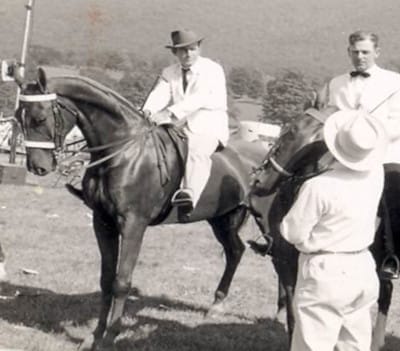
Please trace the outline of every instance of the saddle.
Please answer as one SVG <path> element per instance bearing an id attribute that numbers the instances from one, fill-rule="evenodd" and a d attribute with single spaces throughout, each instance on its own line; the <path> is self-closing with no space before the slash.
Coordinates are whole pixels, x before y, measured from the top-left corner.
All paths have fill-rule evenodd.
<path id="1" fill-rule="evenodd" d="M 160 178 L 162 187 L 170 180 L 169 175 L 169 171 L 166 156 L 168 152 L 167 143 L 165 136 L 166 133 L 172 143 L 174 146 L 179 159 L 180 160 L 179 165 L 183 172 L 186 163 L 188 151 L 187 137 L 183 130 L 177 127 L 172 124 L 165 124 L 159 127 L 151 129 L 151 131 L 157 155 L 157 163 L 160 173 Z"/>
<path id="2" fill-rule="evenodd" d="M 150 223 L 152 225 L 181 222 L 179 223 L 194 222 L 215 215 L 223 214 L 235 208 L 244 201 L 249 188 L 251 168 L 246 166 L 239 154 L 240 147 L 233 145 L 229 145 L 223 148 L 219 147 L 212 156 L 212 168 L 210 178 L 201 196 L 198 204 L 189 218 L 179 217 L 179 209 L 172 206 L 171 201 L 172 197 L 176 190 L 180 187 L 181 179 L 170 179 L 170 177 L 166 154 L 172 150 L 167 148 L 168 143 L 172 141 L 175 151 L 179 156 L 179 166 L 181 169 L 180 175 L 184 173 L 188 149 L 187 142 L 187 138 L 184 132 L 172 125 L 164 125 L 160 128 L 154 128 L 153 135 L 157 149 L 158 166 L 160 174 L 161 185 L 166 186 L 169 182 L 173 182 L 172 186 L 173 190 L 161 210 L 159 215 Z"/>

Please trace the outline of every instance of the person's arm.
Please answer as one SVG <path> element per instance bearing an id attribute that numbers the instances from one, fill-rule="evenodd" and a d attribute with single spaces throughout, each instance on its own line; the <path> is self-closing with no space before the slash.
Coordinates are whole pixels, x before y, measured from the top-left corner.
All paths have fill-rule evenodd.
<path id="1" fill-rule="evenodd" d="M 321 189 L 319 189 L 315 182 L 309 182 L 304 183 L 299 192 L 298 196 L 293 205 L 283 220 L 280 227 L 281 233 L 286 240 L 294 245 L 300 245 L 306 241 L 309 238 L 314 227 L 319 221 L 323 214 L 324 208 Z"/>
<path id="2" fill-rule="evenodd" d="M 389 111 L 386 126 L 386 130 L 391 141 L 400 139 L 400 89 L 394 93 L 390 98 L 388 102 L 388 107 Z"/>
<path id="3" fill-rule="evenodd" d="M 144 112 L 150 116 L 155 114 L 163 110 L 170 104 L 172 97 L 170 84 L 163 74 L 158 78 L 158 82 L 150 93 L 142 109 Z"/>
<path id="4" fill-rule="evenodd" d="M 168 107 L 168 109 L 176 118 L 181 119 L 188 117 L 193 113 L 201 109 L 226 111 L 227 107 L 227 98 L 225 74 L 221 66 L 217 65 L 211 67 L 207 72 L 199 72 L 202 76 L 197 79 L 199 79 L 195 84 L 194 89 L 196 89 L 193 93 L 189 94 L 181 101 Z"/>

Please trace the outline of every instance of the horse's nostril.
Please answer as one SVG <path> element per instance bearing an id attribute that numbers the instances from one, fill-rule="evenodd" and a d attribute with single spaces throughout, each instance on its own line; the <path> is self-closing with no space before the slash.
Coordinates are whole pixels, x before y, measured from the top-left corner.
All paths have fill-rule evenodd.
<path id="1" fill-rule="evenodd" d="M 35 173 L 40 176 L 43 176 L 49 173 L 49 171 L 48 171 L 44 168 L 39 167 L 35 169 Z"/>

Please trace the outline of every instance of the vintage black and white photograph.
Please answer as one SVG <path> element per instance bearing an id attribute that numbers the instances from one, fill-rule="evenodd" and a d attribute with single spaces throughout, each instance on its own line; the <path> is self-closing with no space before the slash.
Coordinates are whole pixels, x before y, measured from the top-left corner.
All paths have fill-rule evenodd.
<path id="1" fill-rule="evenodd" d="M 400 2 L 394 0 L 0 0 L 0 351 L 400 351 L 400 80 Z"/>

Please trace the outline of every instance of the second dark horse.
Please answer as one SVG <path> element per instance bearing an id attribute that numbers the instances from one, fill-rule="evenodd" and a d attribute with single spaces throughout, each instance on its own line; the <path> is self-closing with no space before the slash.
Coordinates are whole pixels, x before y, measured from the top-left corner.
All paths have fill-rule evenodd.
<path id="1" fill-rule="evenodd" d="M 279 226 L 282 219 L 292 204 L 297 190 L 306 179 L 324 170 L 324 156 L 327 150 L 322 138 L 322 125 L 332 111 L 319 111 L 315 109 L 310 109 L 298 117 L 284 129 L 279 139 L 268 155 L 254 181 L 252 192 L 259 196 L 269 196 L 276 192 L 274 201 L 269 216 L 271 235 L 275 239 L 271 254 L 283 288 L 286 299 L 287 315 L 289 333 L 293 332 L 294 319 L 292 307 L 292 301 L 296 281 L 298 252 L 295 248 L 283 239 L 279 232 Z M 400 228 L 400 203 L 394 194 L 399 194 L 400 174 L 397 165 L 387 164 L 385 168 L 385 183 L 384 194 L 389 215 L 386 219 L 382 219 L 377 229 L 375 241 L 371 247 L 378 269 L 381 265 L 386 253 L 384 246 L 385 231 L 390 227 L 393 232 L 393 247 L 396 254 L 400 255 L 400 233 L 394 232 Z M 375 326 L 371 351 L 377 351 L 384 345 L 386 321 L 391 301 L 393 286 L 392 281 L 380 278 L 380 293 L 378 301 L 378 314 Z M 385 218 L 382 212 L 381 217 Z"/>

